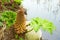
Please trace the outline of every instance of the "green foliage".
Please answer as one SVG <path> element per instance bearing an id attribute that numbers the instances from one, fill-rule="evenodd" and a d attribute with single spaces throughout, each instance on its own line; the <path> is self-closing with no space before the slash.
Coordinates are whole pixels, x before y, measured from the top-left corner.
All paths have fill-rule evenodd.
<path id="1" fill-rule="evenodd" d="M 37 32 L 41 27 L 44 31 L 48 31 L 51 35 L 52 33 L 52 32 L 55 28 L 54 24 L 51 22 L 47 20 L 39 18 L 40 17 L 35 17 L 37 18 L 32 18 L 30 25 L 32 28 L 33 26 L 33 29 Z"/>
<path id="2" fill-rule="evenodd" d="M 24 39 L 20 37 L 16 34 L 15 33 L 15 38 L 19 40 L 23 40 Z"/>
<path id="3" fill-rule="evenodd" d="M 10 3 L 10 0 L 1 0 L 4 5 L 4 2 L 6 2 Z M 14 2 L 19 3 L 23 2 L 21 1 L 23 0 L 14 0 Z"/>
<path id="4" fill-rule="evenodd" d="M 19 40 L 23 40 L 24 39 L 20 37 Z"/>
<path id="5" fill-rule="evenodd" d="M 4 5 L 4 2 L 8 2 L 9 4 L 10 0 L 1 0 Z"/>
<path id="6" fill-rule="evenodd" d="M 4 25 L 2 24 L 4 23 L 0 22 L 0 26 Z"/>
<path id="7" fill-rule="evenodd" d="M 17 3 L 21 3 L 23 1 L 21 0 L 13 0 Z"/>
<path id="8" fill-rule="evenodd" d="M 2 14 L 0 18 L 0 20 L 5 21 L 8 28 L 12 25 L 14 24 L 16 16 L 16 13 L 12 11 L 4 11 L 6 12 L 2 12 Z"/>
<path id="9" fill-rule="evenodd" d="M 16 34 L 15 33 L 15 38 L 18 39 L 18 35 Z"/>

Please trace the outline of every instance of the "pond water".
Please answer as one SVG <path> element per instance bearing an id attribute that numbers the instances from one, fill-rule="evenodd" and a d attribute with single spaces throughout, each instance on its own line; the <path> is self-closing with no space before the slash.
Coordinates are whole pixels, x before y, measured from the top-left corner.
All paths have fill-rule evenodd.
<path id="1" fill-rule="evenodd" d="M 43 33 L 43 38 L 50 40 L 60 40 L 60 17 L 59 19 L 60 15 L 60 5 L 59 0 L 40 0 L 38 4 L 37 5 L 37 0 L 24 0 L 23 5 L 27 10 L 28 15 L 27 16 L 27 20 L 29 20 L 34 17 L 40 17 L 46 19 L 47 19 L 53 22 L 56 27 L 56 30 L 52 32 L 54 33 L 51 35 L 47 32 L 42 31 Z"/>

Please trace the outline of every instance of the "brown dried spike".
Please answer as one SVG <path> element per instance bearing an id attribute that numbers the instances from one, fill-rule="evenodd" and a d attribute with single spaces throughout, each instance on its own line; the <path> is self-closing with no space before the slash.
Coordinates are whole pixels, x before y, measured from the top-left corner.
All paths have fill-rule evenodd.
<path id="1" fill-rule="evenodd" d="M 25 9 L 22 7 L 21 7 L 18 12 L 17 15 L 15 25 L 14 23 L 15 32 L 18 34 L 24 33 L 26 31 L 26 27 L 25 23 L 26 25 L 26 20 L 24 14 L 25 16 Z"/>

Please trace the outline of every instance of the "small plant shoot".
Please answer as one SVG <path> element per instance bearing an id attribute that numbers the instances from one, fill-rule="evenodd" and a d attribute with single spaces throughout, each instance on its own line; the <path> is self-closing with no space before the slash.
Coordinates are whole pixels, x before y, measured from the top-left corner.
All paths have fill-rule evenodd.
<path id="1" fill-rule="evenodd" d="M 3 23 L 1 21 L 0 23 L 0 27 L 2 27 Z"/>

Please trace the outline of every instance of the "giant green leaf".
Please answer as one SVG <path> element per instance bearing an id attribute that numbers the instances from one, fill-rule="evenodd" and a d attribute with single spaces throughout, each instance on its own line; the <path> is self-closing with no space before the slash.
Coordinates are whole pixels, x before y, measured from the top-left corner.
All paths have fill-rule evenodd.
<path id="1" fill-rule="evenodd" d="M 45 19 L 44 19 L 37 17 L 36 18 L 32 18 L 31 23 L 30 21 L 30 26 L 34 28 L 33 29 L 37 32 L 41 27 L 44 31 L 48 31 L 51 35 L 54 29 L 55 31 L 55 25 L 51 22 Z"/>

